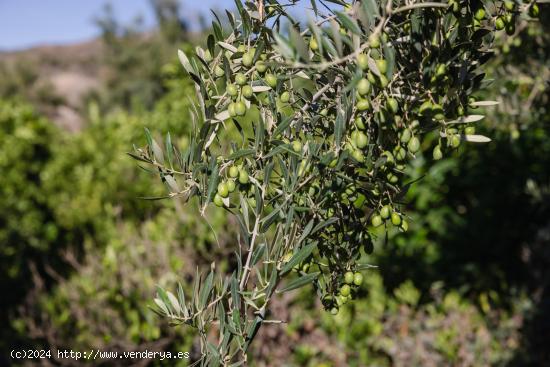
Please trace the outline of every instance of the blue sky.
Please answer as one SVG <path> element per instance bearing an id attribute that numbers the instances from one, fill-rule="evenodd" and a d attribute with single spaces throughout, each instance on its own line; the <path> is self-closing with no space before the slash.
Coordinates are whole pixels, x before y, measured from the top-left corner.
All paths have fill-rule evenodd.
<path id="1" fill-rule="evenodd" d="M 11 50 L 22 49 L 41 44 L 60 44 L 76 42 L 89 39 L 98 34 L 98 29 L 93 22 L 94 16 L 100 15 L 104 5 L 108 2 L 112 4 L 116 18 L 124 24 L 132 21 L 138 15 L 143 16 L 146 26 L 151 28 L 154 24 L 154 18 L 148 0 L 6 0 L 0 0 L 0 50 Z M 196 27 L 198 23 L 198 17 L 201 13 L 210 19 L 209 8 L 233 8 L 234 0 L 181 0 L 181 8 L 183 16 Z"/>

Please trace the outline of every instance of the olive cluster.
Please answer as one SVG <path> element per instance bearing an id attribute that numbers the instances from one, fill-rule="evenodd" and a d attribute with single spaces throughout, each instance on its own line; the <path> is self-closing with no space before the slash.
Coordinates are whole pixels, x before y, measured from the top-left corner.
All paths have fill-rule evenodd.
<path id="1" fill-rule="evenodd" d="M 290 41 L 266 24 L 275 24 L 286 13 L 279 5 L 269 5 L 264 20 L 248 19 L 247 29 L 236 27 L 228 37 L 210 36 L 207 50 L 197 52 L 198 64 L 186 66 L 197 83 L 206 122 L 199 134 L 202 161 L 197 163 L 197 169 L 203 174 L 198 195 L 231 212 L 260 217 L 256 230 L 267 236 L 297 239 L 303 233 L 305 243 L 316 243 L 315 250 L 293 268 L 302 276 L 318 274 L 315 284 L 327 309 L 334 313 L 350 299 L 362 282 L 358 261 L 363 253 L 371 254 L 376 236 L 384 229 L 408 230 L 409 224 L 401 209 L 407 167 L 420 151 L 430 151 L 434 160 L 442 159 L 445 154 L 460 147 L 464 140 L 478 141 L 471 112 L 479 105 L 471 95 L 481 87 L 483 75 L 478 68 L 489 55 L 488 26 L 514 34 L 516 17 L 526 7 L 509 0 L 495 3 L 450 0 L 447 8 L 440 4 L 393 12 L 387 25 L 381 18 L 362 21 L 371 16 L 360 1 L 318 24 L 332 22 L 330 29 L 322 29 L 317 26 L 302 30 L 290 28 Z M 279 270 L 293 256 L 295 242 L 273 247 Z M 235 126 L 242 136 L 242 142 L 227 142 L 222 135 L 229 125 Z M 527 5 L 532 17 L 539 13 L 535 3 Z M 306 224 L 316 228 L 314 237 L 307 237 Z M 243 210 L 242 205 L 249 205 L 255 212 Z M 217 188 L 211 191 L 212 175 Z"/>

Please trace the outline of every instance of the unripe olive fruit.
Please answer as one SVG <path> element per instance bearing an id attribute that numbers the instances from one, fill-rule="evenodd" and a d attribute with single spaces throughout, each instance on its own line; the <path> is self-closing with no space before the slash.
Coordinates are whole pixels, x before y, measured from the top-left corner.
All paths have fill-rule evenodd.
<path id="1" fill-rule="evenodd" d="M 290 93 L 287 91 L 286 91 L 282 93 L 280 97 L 281 102 L 286 103 L 288 103 L 290 99 Z"/>
<path id="2" fill-rule="evenodd" d="M 367 70 L 368 68 L 368 58 L 366 54 L 365 54 L 362 53 L 357 56 L 357 62 L 359 66 L 362 70 Z"/>
<path id="3" fill-rule="evenodd" d="M 357 102 L 356 106 L 359 111 L 364 111 L 369 109 L 370 108 L 370 104 L 368 100 L 366 99 L 359 99 Z"/>
<path id="4" fill-rule="evenodd" d="M 249 181 L 249 176 L 246 170 L 242 169 L 239 172 L 239 182 L 242 184 L 247 184 Z"/>
<path id="5" fill-rule="evenodd" d="M 340 289 L 340 294 L 345 297 L 349 296 L 351 293 L 351 288 L 348 284 L 344 284 Z"/>
<path id="6" fill-rule="evenodd" d="M 503 18 L 502 17 L 498 17 L 495 21 L 495 27 L 497 30 L 501 30 L 505 28 L 505 23 Z"/>
<path id="7" fill-rule="evenodd" d="M 260 60 L 255 63 L 256 70 L 260 73 L 264 73 L 267 69 L 267 67 L 263 61 Z"/>
<path id="8" fill-rule="evenodd" d="M 454 148 L 456 148 L 460 146 L 461 142 L 461 140 L 459 136 L 457 135 L 452 135 L 451 140 L 451 146 Z"/>
<path id="9" fill-rule="evenodd" d="M 302 143 L 299 141 L 296 140 L 292 142 L 292 147 L 293 151 L 297 153 L 301 153 L 302 149 Z"/>
<path id="10" fill-rule="evenodd" d="M 204 54 L 204 60 L 207 62 L 211 62 L 213 58 L 209 50 L 206 50 Z"/>
<path id="11" fill-rule="evenodd" d="M 504 22 L 507 24 L 513 23 L 513 14 L 509 13 L 506 13 L 504 16 Z"/>
<path id="12" fill-rule="evenodd" d="M 361 286 L 361 285 L 363 282 L 363 275 L 361 273 L 357 272 L 353 275 L 353 284 L 355 284 L 357 286 Z"/>
<path id="13" fill-rule="evenodd" d="M 371 88 L 371 86 L 369 82 L 366 78 L 362 78 L 358 83 L 357 86 L 357 90 L 360 95 L 363 96 L 369 93 Z"/>
<path id="14" fill-rule="evenodd" d="M 417 153 L 420 148 L 420 142 L 418 138 L 416 137 L 412 137 L 410 141 L 408 142 L 407 147 L 410 153 L 411 152 L 412 154 Z"/>
<path id="15" fill-rule="evenodd" d="M 220 207 L 224 206 L 222 197 L 218 194 L 217 193 L 214 197 L 213 201 L 216 206 Z"/>
<path id="16" fill-rule="evenodd" d="M 403 131 L 401 134 L 400 141 L 404 144 L 408 143 L 410 140 L 412 136 L 412 134 L 411 130 L 407 128 L 408 129 L 403 130 Z"/>
<path id="17" fill-rule="evenodd" d="M 246 106 L 244 102 L 240 101 L 235 103 L 235 111 L 236 115 L 241 116 L 245 115 L 246 111 Z"/>
<path id="18" fill-rule="evenodd" d="M 386 73 L 388 69 L 388 64 L 386 60 L 384 59 L 378 59 L 380 60 L 376 60 L 376 64 L 381 74 L 386 74 Z"/>
<path id="19" fill-rule="evenodd" d="M 240 44 L 237 48 L 237 52 L 245 53 L 246 51 L 246 46 L 244 44 Z"/>
<path id="20" fill-rule="evenodd" d="M 377 227 L 379 227 L 383 222 L 382 217 L 379 215 L 374 215 L 373 217 L 372 215 L 371 222 L 372 226 Z"/>
<path id="21" fill-rule="evenodd" d="M 485 10 L 482 6 L 481 8 L 477 9 L 475 13 L 474 17 L 476 20 L 480 21 L 484 19 L 486 14 Z"/>
<path id="22" fill-rule="evenodd" d="M 379 85 L 383 88 L 385 88 L 388 84 L 389 82 L 387 78 L 383 73 L 381 76 L 380 74 L 378 81 L 379 79 Z"/>
<path id="23" fill-rule="evenodd" d="M 395 114 L 397 113 L 399 109 L 399 105 L 396 99 L 392 98 L 390 98 L 387 100 L 386 107 L 390 113 Z"/>
<path id="24" fill-rule="evenodd" d="M 368 139 L 367 135 L 362 132 L 358 132 L 356 136 L 355 143 L 358 148 L 362 149 L 366 147 L 368 143 Z"/>
<path id="25" fill-rule="evenodd" d="M 216 66 L 214 70 L 215 74 L 217 77 L 221 77 L 225 75 L 225 72 L 223 68 L 222 69 L 219 65 L 217 66 Z"/>
<path id="26" fill-rule="evenodd" d="M 392 210 L 390 206 L 389 205 L 385 205 L 381 208 L 380 212 L 380 216 L 384 219 L 388 219 L 390 216 L 392 212 Z"/>
<path id="27" fill-rule="evenodd" d="M 238 167 L 234 166 L 231 166 L 229 169 L 229 175 L 231 178 L 235 178 L 239 175 L 239 171 Z"/>
<path id="28" fill-rule="evenodd" d="M 238 89 L 236 85 L 232 84 L 228 84 L 226 88 L 227 94 L 230 96 L 236 96 L 238 93 Z"/>
<path id="29" fill-rule="evenodd" d="M 217 191 L 218 195 L 219 195 L 223 198 L 227 197 L 229 193 L 229 191 L 226 183 L 225 182 L 221 182 L 218 184 Z"/>
<path id="30" fill-rule="evenodd" d="M 443 155 L 441 149 L 442 148 L 438 145 L 436 145 L 433 150 L 432 155 L 434 160 L 438 160 L 442 159 Z"/>
<path id="31" fill-rule="evenodd" d="M 359 116 L 355 119 L 355 124 L 358 129 L 363 130 L 366 128 L 364 124 L 364 123 L 363 119 Z"/>
<path id="32" fill-rule="evenodd" d="M 246 84 L 247 83 L 247 79 L 245 75 L 242 73 L 237 73 L 235 76 L 235 80 L 236 84 L 241 85 L 241 86 Z"/>
<path id="33" fill-rule="evenodd" d="M 232 102 L 228 105 L 228 110 L 230 117 L 233 117 L 237 115 L 236 110 L 236 103 Z"/>
<path id="34" fill-rule="evenodd" d="M 419 114 L 422 115 L 430 114 L 432 109 L 432 104 L 430 100 L 423 102 L 419 108 Z"/>
<path id="35" fill-rule="evenodd" d="M 228 180 L 227 182 L 227 186 L 229 193 L 235 192 L 234 191 L 236 187 L 236 185 L 234 180 Z"/>
<path id="36" fill-rule="evenodd" d="M 539 16 L 539 8 L 538 4 L 534 3 L 529 7 L 529 11 L 528 12 L 531 17 L 535 18 Z"/>
<path id="37" fill-rule="evenodd" d="M 467 128 L 466 126 L 464 133 L 467 135 L 471 135 L 475 134 L 475 130 L 476 131 L 474 126 L 468 126 Z"/>
<path id="38" fill-rule="evenodd" d="M 506 0 L 508 1 L 504 1 L 505 8 L 509 11 L 513 11 L 515 8 L 515 3 L 514 1 L 510 1 Z"/>
<path id="39" fill-rule="evenodd" d="M 369 72 L 367 74 L 367 80 L 372 84 L 376 84 L 377 82 L 377 80 L 373 73 Z"/>
<path id="40" fill-rule="evenodd" d="M 345 283 L 350 284 L 352 284 L 354 280 L 354 273 L 350 271 L 349 271 L 345 273 L 344 278 Z"/>
<path id="41" fill-rule="evenodd" d="M 335 316 L 339 313 L 339 309 L 337 307 L 333 307 L 330 311 L 330 313 L 334 316 Z"/>
<path id="42" fill-rule="evenodd" d="M 406 232 L 407 231 L 409 227 L 408 222 L 404 219 L 402 219 L 402 222 L 400 227 L 402 231 Z"/>
<path id="43" fill-rule="evenodd" d="M 339 295 L 336 297 L 336 301 L 339 306 L 341 306 L 347 303 L 348 301 L 348 297 L 345 297 L 341 295 Z"/>
<path id="44" fill-rule="evenodd" d="M 277 78 L 275 75 L 271 74 L 266 74 L 265 76 L 265 80 L 270 87 L 275 88 L 277 84 Z"/>
<path id="45" fill-rule="evenodd" d="M 359 150 L 357 149 L 353 151 L 352 156 L 355 160 L 361 163 L 365 162 L 364 161 L 364 156 L 362 152 Z"/>
<path id="46" fill-rule="evenodd" d="M 244 54 L 243 53 L 242 60 L 242 64 L 247 67 L 251 66 L 253 62 L 254 54 L 253 54 L 249 52 Z"/>
<path id="47" fill-rule="evenodd" d="M 515 24 L 513 23 L 509 23 L 508 25 L 507 23 L 505 30 L 506 28 L 506 33 L 509 35 L 513 35 L 515 32 Z"/>
<path id="48" fill-rule="evenodd" d="M 338 159 L 336 158 L 335 158 L 329 163 L 329 167 L 332 168 L 336 167 L 337 163 L 338 163 Z"/>
<path id="49" fill-rule="evenodd" d="M 384 155 L 387 159 L 386 158 L 386 163 L 391 164 L 395 163 L 394 157 L 392 153 L 388 151 L 384 151 L 382 154 L 383 157 Z"/>
<path id="50" fill-rule="evenodd" d="M 439 64 L 436 69 L 436 76 L 438 77 L 442 77 L 446 75 L 447 69 L 447 68 L 445 64 Z"/>
<path id="51" fill-rule="evenodd" d="M 403 147 L 399 146 L 395 149 L 395 158 L 399 161 L 401 161 L 405 160 L 406 156 L 406 151 Z M 398 168 L 399 170 L 399 167 Z"/>
<path id="52" fill-rule="evenodd" d="M 393 225 L 398 226 L 401 224 L 402 220 L 401 221 L 401 217 L 398 213 L 394 212 L 391 215 L 391 221 Z"/>
<path id="53" fill-rule="evenodd" d="M 369 44 L 371 48 L 378 48 L 380 45 L 380 39 L 378 34 L 371 34 L 369 38 Z"/>
<path id="54" fill-rule="evenodd" d="M 242 94 L 245 98 L 249 99 L 248 98 L 252 97 L 253 93 L 253 90 L 251 86 L 249 85 L 244 85 L 242 89 Z"/>
<path id="55" fill-rule="evenodd" d="M 318 44 L 316 38 L 312 36 L 310 40 L 309 45 L 310 49 L 314 51 L 318 50 Z"/>

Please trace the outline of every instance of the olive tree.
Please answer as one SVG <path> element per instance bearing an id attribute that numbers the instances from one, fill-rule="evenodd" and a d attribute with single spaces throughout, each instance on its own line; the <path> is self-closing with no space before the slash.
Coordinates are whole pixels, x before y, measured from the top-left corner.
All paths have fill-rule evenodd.
<path id="1" fill-rule="evenodd" d="M 512 37 L 518 17 L 537 16 L 538 4 L 507 1 L 459 1 L 440 2 L 311 0 L 308 4 L 307 21 L 297 21 L 289 11 L 298 1 L 261 0 L 236 2 L 237 15 L 227 11 L 229 30 L 216 18 L 205 49 L 198 47 L 191 57 L 179 51 L 180 62 L 195 83 L 196 101 L 191 117 L 195 132 L 184 149 L 178 149 L 168 136 L 162 145 L 147 132 L 148 146 L 134 150 L 133 157 L 151 166 L 170 190 L 167 197 L 198 201 L 200 214 L 205 216 L 210 207 L 217 207 L 236 219 L 241 231 L 235 241 L 235 267 L 229 275 L 218 273 L 214 263 L 208 275 L 197 274 L 191 296 L 185 296 L 181 285 L 175 293 L 158 288 L 155 310 L 176 324 L 187 324 L 197 329 L 201 339 L 202 365 L 239 365 L 247 362 L 247 350 L 261 326 L 281 321 L 270 317 L 268 307 L 274 295 L 311 284 L 326 310 L 333 314 L 353 299 L 363 280 L 362 270 L 370 266 L 359 259 L 373 250 L 373 240 L 393 227 L 405 232 L 409 226 L 401 202 L 409 184 L 404 171 L 419 152 L 428 150 L 436 161 L 466 142 L 481 143 L 491 140 L 475 133 L 474 123 L 484 117 L 474 110 L 497 102 L 476 100 L 473 94 L 487 85 L 482 65 L 492 57 L 491 46 L 496 32 L 502 30 Z"/>

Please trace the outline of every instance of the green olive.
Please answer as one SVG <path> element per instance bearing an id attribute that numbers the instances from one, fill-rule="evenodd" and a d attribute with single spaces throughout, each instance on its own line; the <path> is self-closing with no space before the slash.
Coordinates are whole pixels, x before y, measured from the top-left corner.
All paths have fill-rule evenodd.
<path id="1" fill-rule="evenodd" d="M 247 79 L 245 75 L 242 73 L 237 73 L 235 76 L 235 80 L 236 84 L 241 85 L 241 86 L 246 84 L 247 83 Z"/>
<path id="2" fill-rule="evenodd" d="M 496 30 L 501 30 L 505 28 L 505 23 L 503 18 L 502 17 L 498 17 L 495 21 L 495 26 Z"/>
<path id="3" fill-rule="evenodd" d="M 390 206 L 389 205 L 385 205 L 381 208 L 380 212 L 380 216 L 384 219 L 388 219 L 390 216 L 392 212 L 392 210 Z"/>
<path id="4" fill-rule="evenodd" d="M 204 60 L 207 62 L 211 62 L 213 58 L 209 50 L 206 50 L 204 54 Z"/>
<path id="5" fill-rule="evenodd" d="M 232 102 L 228 105 L 228 110 L 230 117 L 233 117 L 237 115 L 236 110 L 236 103 Z"/>
<path id="6" fill-rule="evenodd" d="M 236 185 L 234 180 L 228 180 L 227 182 L 227 186 L 229 193 L 235 192 L 234 191 L 236 187 Z"/>
<path id="7" fill-rule="evenodd" d="M 412 134 L 411 130 L 407 128 L 408 129 L 403 130 L 403 131 L 401 134 L 400 141 L 404 144 L 408 143 L 410 140 L 412 136 Z"/>
<path id="8" fill-rule="evenodd" d="M 300 141 L 296 140 L 292 142 L 292 147 L 293 151 L 297 153 L 301 153 L 302 149 L 302 143 Z"/>
<path id="9" fill-rule="evenodd" d="M 473 126 L 469 126 L 465 128 L 464 133 L 467 135 L 474 135 L 476 131 L 475 127 Z"/>
<path id="10" fill-rule="evenodd" d="M 504 1 L 505 8 L 509 11 L 513 11 L 515 8 L 515 2 L 513 1 L 508 0 Z"/>
<path id="11" fill-rule="evenodd" d="M 480 21 L 484 19 L 486 14 L 485 9 L 482 7 L 480 7 L 480 8 L 476 10 L 474 17 L 476 20 Z"/>
<path id="12" fill-rule="evenodd" d="M 217 190 L 217 194 L 223 198 L 225 198 L 228 196 L 229 192 L 227 185 L 225 182 L 220 182 L 218 185 Z"/>
<path id="13" fill-rule="evenodd" d="M 256 70 L 260 73 L 264 73 L 267 69 L 267 67 L 263 61 L 260 60 L 255 63 Z"/>
<path id="14" fill-rule="evenodd" d="M 408 222 L 404 219 L 402 219 L 402 222 L 400 227 L 402 231 L 406 232 L 407 231 L 409 227 Z"/>
<path id="15" fill-rule="evenodd" d="M 246 46 L 244 44 L 240 44 L 237 48 L 237 52 L 244 53 L 246 52 Z"/>
<path id="16" fill-rule="evenodd" d="M 238 89 L 236 85 L 234 84 L 228 84 L 226 88 L 227 93 L 228 95 L 233 97 L 237 95 L 238 93 Z"/>
<path id="17" fill-rule="evenodd" d="M 336 307 L 332 307 L 334 308 L 331 308 L 330 313 L 334 316 L 338 315 L 339 311 L 340 310 Z"/>
<path id="18" fill-rule="evenodd" d="M 358 83 L 357 86 L 357 90 L 360 95 L 363 96 L 369 93 L 371 88 L 371 86 L 369 82 L 366 78 L 362 78 Z"/>
<path id="19" fill-rule="evenodd" d="M 401 221 L 401 217 L 397 212 L 393 212 L 391 215 L 391 221 L 393 225 L 398 226 L 401 224 L 402 220 Z"/>
<path id="20" fill-rule="evenodd" d="M 378 59 L 380 60 L 376 60 L 376 64 L 381 74 L 386 74 L 386 73 L 388 69 L 388 64 L 386 60 L 384 59 Z"/>
<path id="21" fill-rule="evenodd" d="M 372 226 L 377 227 L 379 227 L 383 222 L 383 221 L 380 215 L 375 215 L 371 217 L 371 222 Z"/>
<path id="22" fill-rule="evenodd" d="M 249 181 L 249 176 L 247 171 L 243 169 L 242 168 L 239 172 L 239 182 L 242 184 L 247 184 Z"/>
<path id="23" fill-rule="evenodd" d="M 442 159 L 443 156 L 440 145 L 436 145 L 433 150 L 432 155 L 434 160 L 438 160 Z"/>
<path id="24" fill-rule="evenodd" d="M 274 75 L 269 73 L 265 75 L 265 80 L 268 85 L 273 88 L 275 88 L 277 85 L 277 77 Z"/>
<path id="25" fill-rule="evenodd" d="M 445 76 L 447 72 L 447 68 L 445 64 L 439 64 L 436 69 L 436 76 L 440 78 Z"/>
<path id="26" fill-rule="evenodd" d="M 329 167 L 332 168 L 336 167 L 337 163 L 338 163 L 338 159 L 336 158 L 335 158 L 329 163 Z"/>
<path id="27" fill-rule="evenodd" d="M 252 65 L 254 57 L 254 54 L 253 54 L 249 52 L 242 55 L 242 64 L 247 67 L 249 67 Z"/>
<path id="28" fill-rule="evenodd" d="M 250 85 L 246 85 L 242 87 L 242 93 L 243 97 L 247 98 L 248 100 L 253 94 L 253 90 L 251 86 Z"/>
<path id="29" fill-rule="evenodd" d="M 528 12 L 530 16 L 534 18 L 538 17 L 540 12 L 539 7 L 537 3 L 533 3 L 529 8 Z"/>
<path id="30" fill-rule="evenodd" d="M 363 153 L 359 150 L 357 150 L 357 149 L 353 151 L 352 156 L 355 160 L 361 163 L 365 162 L 364 161 L 364 157 Z"/>
<path id="31" fill-rule="evenodd" d="M 370 35 L 369 40 L 369 46 L 372 48 L 378 48 L 380 45 L 380 38 L 378 34 L 373 33 L 373 34 Z"/>
<path id="32" fill-rule="evenodd" d="M 357 272 L 353 275 L 353 284 L 360 287 L 363 282 L 363 275 L 361 273 Z"/>
<path id="33" fill-rule="evenodd" d="M 241 116 L 245 115 L 246 113 L 246 106 L 244 102 L 240 101 L 235 103 L 235 111 L 236 115 Z"/>
<path id="34" fill-rule="evenodd" d="M 430 114 L 432 109 L 432 104 L 430 100 L 423 102 L 419 108 L 419 114 L 421 115 L 425 115 Z"/>
<path id="35" fill-rule="evenodd" d="M 357 62 L 359 66 L 362 70 L 367 70 L 368 68 L 368 56 L 365 54 L 362 53 L 357 56 Z"/>
<path id="36" fill-rule="evenodd" d="M 458 148 L 460 146 L 461 142 L 460 136 L 456 135 L 452 135 L 451 138 L 451 146 L 454 148 Z"/>
<path id="37" fill-rule="evenodd" d="M 290 100 L 290 93 L 287 91 L 286 91 L 282 93 L 280 97 L 281 102 L 286 103 L 288 103 Z"/>
<path id="38" fill-rule="evenodd" d="M 340 294 L 345 297 L 349 296 L 351 293 L 351 288 L 348 284 L 344 284 L 340 289 Z"/>
<path id="39" fill-rule="evenodd" d="M 363 121 L 362 117 L 358 116 L 355 120 L 355 124 L 358 129 L 363 130 L 366 128 Z"/>
<path id="40" fill-rule="evenodd" d="M 221 207 L 224 205 L 222 197 L 218 194 L 217 193 L 214 197 L 213 201 L 216 206 Z"/>
<path id="41" fill-rule="evenodd" d="M 389 82 L 387 78 L 383 73 L 382 75 L 380 75 L 378 79 L 379 83 L 379 85 L 383 88 L 385 88 L 388 84 Z"/>
<path id="42" fill-rule="evenodd" d="M 370 104 L 368 100 L 366 99 L 359 99 L 356 104 L 357 110 L 362 111 L 368 110 L 370 108 Z"/>
<path id="43" fill-rule="evenodd" d="M 410 141 L 408 142 L 407 147 L 410 153 L 411 152 L 413 154 L 419 151 L 420 147 L 420 142 L 418 138 L 416 137 L 412 137 Z"/>
<path id="44" fill-rule="evenodd" d="M 396 114 L 399 110 L 399 105 L 396 99 L 392 98 L 388 98 L 386 105 L 387 110 L 393 114 Z"/>
<path id="45" fill-rule="evenodd" d="M 234 166 L 231 166 L 229 169 L 229 175 L 231 178 L 235 178 L 239 175 L 239 171 L 238 167 Z"/>
<path id="46" fill-rule="evenodd" d="M 358 148 L 362 149 L 366 147 L 368 143 L 368 139 L 367 135 L 362 132 L 358 132 L 355 139 L 355 143 Z"/>
<path id="47" fill-rule="evenodd" d="M 310 40 L 309 45 L 310 49 L 314 51 L 318 50 L 318 44 L 316 39 L 313 35 Z"/>
<path id="48" fill-rule="evenodd" d="M 344 280 L 346 284 L 352 284 L 354 280 L 354 273 L 350 271 L 347 271 L 344 276 Z"/>

